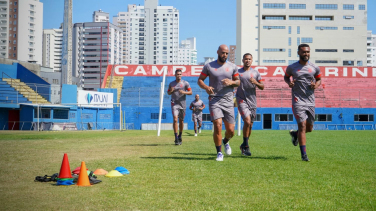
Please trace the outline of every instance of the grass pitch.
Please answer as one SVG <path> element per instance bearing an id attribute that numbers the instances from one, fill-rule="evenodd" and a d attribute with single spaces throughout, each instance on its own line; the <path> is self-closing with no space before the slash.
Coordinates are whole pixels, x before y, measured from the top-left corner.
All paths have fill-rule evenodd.
<path id="1" fill-rule="evenodd" d="M 183 146 L 173 146 L 173 131 L 162 131 L 161 137 L 156 137 L 156 131 L 117 131 L 33 132 L 0 132 L 0 202 L 1 210 L 263 210 L 267 209 L 278 210 L 376 210 L 376 131 L 315 131 L 307 135 L 307 153 L 311 162 L 301 162 L 299 148 L 292 145 L 287 131 L 253 131 L 250 142 L 252 157 L 241 156 L 239 147 L 243 137 L 234 137 L 230 142 L 233 152 L 231 156 L 225 156 L 223 162 L 215 162 L 216 154 L 211 131 L 205 131 L 195 138 L 192 131 L 183 132 Z M 64 186 L 56 186 L 52 183 L 34 182 L 35 176 L 51 175 L 59 172 L 64 152 L 68 154 L 71 170 L 77 167 L 83 160 L 91 171 L 100 168 L 111 170 L 118 166 L 123 166 L 129 170 L 131 174 L 118 178 L 97 177 L 103 182 L 90 187 Z"/>

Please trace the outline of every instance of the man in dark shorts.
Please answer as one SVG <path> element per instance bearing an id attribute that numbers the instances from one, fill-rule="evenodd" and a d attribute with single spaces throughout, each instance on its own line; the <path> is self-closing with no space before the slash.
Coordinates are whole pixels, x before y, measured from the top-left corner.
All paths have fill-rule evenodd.
<path id="1" fill-rule="evenodd" d="M 191 102 L 189 109 L 193 111 L 192 112 L 192 121 L 194 122 L 194 126 L 195 136 L 197 136 L 197 129 L 198 129 L 198 133 L 201 133 L 202 119 L 202 111 L 205 107 L 205 105 L 202 100 L 201 101 L 198 94 L 195 95 L 195 100 Z M 197 127 L 198 124 L 198 128 Z"/>
<path id="2" fill-rule="evenodd" d="M 306 132 L 312 132 L 315 119 L 315 101 L 314 90 L 318 88 L 321 84 L 321 77 L 320 68 L 313 63 L 309 62 L 310 54 L 310 48 L 308 44 L 301 44 L 298 48 L 299 61 L 288 66 L 284 78 L 285 82 L 287 83 L 292 90 L 292 110 L 296 120 L 298 124 L 298 130 L 296 131 L 291 130 L 290 133 L 292 140 L 293 145 L 296 146 L 299 144 L 301 153 L 301 157 L 303 161 L 309 161 L 308 157 L 306 153 Z M 290 79 L 291 75 L 293 78 L 292 82 Z"/>
<path id="3" fill-rule="evenodd" d="M 257 102 L 256 99 L 256 87 L 262 90 L 264 89 L 264 84 L 261 82 L 263 81 L 259 72 L 251 67 L 253 59 L 253 57 L 249 52 L 243 55 L 243 60 L 244 67 L 238 70 L 241 83 L 239 87 L 237 88 L 236 97 L 238 108 L 244 122 L 243 131 L 243 142 L 240 146 L 241 153 L 246 156 L 251 156 L 251 154 L 248 142 L 251 134 L 253 123 L 256 117 Z"/>
<path id="4" fill-rule="evenodd" d="M 173 126 L 175 138 L 175 145 L 181 145 L 182 143 L 182 138 L 181 138 L 184 126 L 184 121 L 186 106 L 186 95 L 192 95 L 192 91 L 190 86 L 188 82 L 184 80 L 182 80 L 182 71 L 178 68 L 175 73 L 176 80 L 171 82 L 169 85 L 168 92 L 167 90 L 168 95 L 171 95 L 171 107 L 173 118 Z M 177 134 L 178 128 L 178 118 L 179 120 L 179 135 Z"/>
<path id="5" fill-rule="evenodd" d="M 198 85 L 209 94 L 209 107 L 212 123 L 213 121 L 214 132 L 213 137 L 217 152 L 217 161 L 223 161 L 223 155 L 221 150 L 222 142 L 225 147 L 225 153 L 229 156 L 232 152 L 231 148 L 228 142 L 234 136 L 235 118 L 234 113 L 233 92 L 233 88 L 239 86 L 240 82 L 237 66 L 229 62 L 226 62 L 229 51 L 227 45 L 220 45 L 217 51 L 218 59 L 205 65 L 198 80 Z M 226 129 L 225 137 L 222 141 L 222 119 Z M 204 80 L 209 76 L 209 87 L 204 82 Z"/>

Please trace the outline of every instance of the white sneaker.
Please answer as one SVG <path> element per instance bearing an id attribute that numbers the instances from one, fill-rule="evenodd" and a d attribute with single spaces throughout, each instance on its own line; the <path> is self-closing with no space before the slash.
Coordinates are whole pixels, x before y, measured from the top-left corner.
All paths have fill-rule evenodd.
<path id="1" fill-rule="evenodd" d="M 201 133 L 201 128 L 197 131 L 200 133 Z"/>
<path id="2" fill-rule="evenodd" d="M 196 132 L 194 136 L 197 136 L 197 134 Z"/>
<path id="3" fill-rule="evenodd" d="M 228 143 L 224 145 L 225 149 L 225 153 L 228 155 L 231 155 L 232 154 L 232 150 L 229 144 L 230 143 Z"/>
<path id="4" fill-rule="evenodd" d="M 223 161 L 223 155 L 220 151 L 217 155 L 216 161 Z"/>

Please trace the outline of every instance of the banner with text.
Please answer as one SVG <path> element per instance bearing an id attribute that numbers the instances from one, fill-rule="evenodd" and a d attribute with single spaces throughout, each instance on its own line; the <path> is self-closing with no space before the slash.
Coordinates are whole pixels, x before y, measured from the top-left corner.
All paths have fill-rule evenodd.
<path id="1" fill-rule="evenodd" d="M 84 107 L 109 108 L 113 108 L 113 93 L 101 92 L 90 91 L 78 90 L 77 99 L 78 97 L 77 101 L 78 105 L 80 105 Z"/>
<path id="2" fill-rule="evenodd" d="M 194 76 L 198 77 L 201 73 L 203 66 L 189 65 L 108 65 L 106 76 L 114 75 L 115 76 L 162 76 L 164 70 L 167 70 L 167 76 L 174 76 L 174 74 L 177 69 L 181 69 L 183 73 L 183 76 Z M 342 67 L 320 67 L 322 77 L 337 78 L 376 78 L 376 67 Z M 256 66 L 251 68 L 253 68 L 259 71 L 262 77 L 283 77 L 287 66 Z M 239 66 L 240 69 L 243 66 Z"/>

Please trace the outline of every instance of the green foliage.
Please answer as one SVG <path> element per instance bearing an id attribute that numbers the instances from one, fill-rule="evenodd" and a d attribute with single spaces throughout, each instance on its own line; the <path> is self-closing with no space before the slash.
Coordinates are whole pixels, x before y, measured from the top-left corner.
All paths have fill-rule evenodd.
<path id="1" fill-rule="evenodd" d="M 234 137 L 230 142 L 234 153 L 229 156 L 225 155 L 223 162 L 215 162 L 216 152 L 210 131 L 205 131 L 196 138 L 192 130 L 183 133 L 183 146 L 173 145 L 173 132 L 163 130 L 160 137 L 156 137 L 156 131 L 77 131 L 73 132 L 0 132 L 0 198 L 1 210 L 263 210 L 267 209 L 278 210 L 376 210 L 376 131 L 315 131 L 307 135 L 307 153 L 311 162 L 301 162 L 299 148 L 292 145 L 287 131 L 253 131 L 250 140 L 252 157 L 241 156 L 239 147 L 243 137 Z M 68 154 L 71 170 L 80 165 L 81 161 L 85 161 L 87 167 L 91 170 L 102 168 L 109 171 L 120 165 L 130 170 L 130 174 L 119 178 L 98 177 L 104 182 L 88 187 L 73 186 L 63 187 L 56 186 L 52 183 L 41 183 L 33 181 L 36 176 L 50 175 L 59 172 L 64 152 Z"/>

